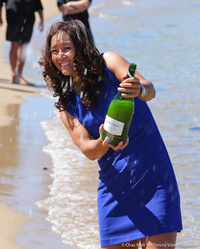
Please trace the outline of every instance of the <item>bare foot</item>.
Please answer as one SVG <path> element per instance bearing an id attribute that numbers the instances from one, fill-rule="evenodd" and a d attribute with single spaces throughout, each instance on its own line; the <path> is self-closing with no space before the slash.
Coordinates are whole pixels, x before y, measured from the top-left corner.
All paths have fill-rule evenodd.
<path id="1" fill-rule="evenodd" d="M 19 83 L 25 85 L 29 85 L 29 82 L 26 80 L 21 76 L 19 78 L 18 76 Z"/>
<path id="2" fill-rule="evenodd" d="M 19 84 L 19 80 L 17 76 L 12 76 L 12 81 L 10 81 L 14 84 Z"/>

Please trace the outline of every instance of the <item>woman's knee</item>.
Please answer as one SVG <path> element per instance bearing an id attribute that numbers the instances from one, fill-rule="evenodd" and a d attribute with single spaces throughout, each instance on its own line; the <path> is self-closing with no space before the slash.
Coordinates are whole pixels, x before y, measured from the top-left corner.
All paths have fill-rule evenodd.
<path id="1" fill-rule="evenodd" d="M 169 233 L 165 233 L 152 236 L 145 238 L 140 241 L 142 241 L 142 245 L 146 245 L 145 246 L 141 248 L 150 249 L 165 249 L 163 248 L 175 249 L 176 240 L 177 234 L 177 232 L 173 232 Z"/>
<path id="2" fill-rule="evenodd" d="M 102 249 L 123 249 L 127 248 L 144 249 L 165 249 L 163 248 L 175 249 L 176 240 L 177 234 L 177 232 L 171 232 L 173 233 L 168 233 L 160 234 L 140 239 L 127 242 L 126 242 L 119 244 L 103 247 L 100 248 Z"/>

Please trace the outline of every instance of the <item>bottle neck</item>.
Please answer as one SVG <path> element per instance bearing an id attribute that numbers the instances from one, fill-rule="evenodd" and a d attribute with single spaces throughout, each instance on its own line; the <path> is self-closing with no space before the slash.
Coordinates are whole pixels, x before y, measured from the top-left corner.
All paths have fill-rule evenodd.
<path id="1" fill-rule="evenodd" d="M 127 100 L 133 100 L 133 97 L 127 98 L 128 97 L 124 97 L 120 94 L 125 93 L 125 92 L 122 92 L 118 91 L 114 98 L 114 99 Z M 130 94 L 132 93 L 128 93 L 126 92 L 126 94 Z"/>

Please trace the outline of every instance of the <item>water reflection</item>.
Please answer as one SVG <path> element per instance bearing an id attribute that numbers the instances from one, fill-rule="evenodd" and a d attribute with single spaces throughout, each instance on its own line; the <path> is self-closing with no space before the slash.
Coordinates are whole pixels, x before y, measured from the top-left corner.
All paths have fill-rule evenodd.
<path id="1" fill-rule="evenodd" d="M 20 106 L 15 104 L 11 104 L 7 106 L 7 112 L 12 118 L 11 122 L 9 126 L 10 127 L 6 126 L 0 127 L 0 144 L 1 142 L 0 151 L 1 158 L 0 161 L 0 180 L 1 178 L 0 186 L 1 184 L 0 190 L 0 194 L 8 196 L 6 195 L 12 196 L 13 192 L 12 190 L 14 187 L 12 183 L 17 177 L 15 173 L 15 169 L 16 167 L 19 163 L 19 159 L 18 138 L 20 125 L 19 122 L 19 110 Z"/>

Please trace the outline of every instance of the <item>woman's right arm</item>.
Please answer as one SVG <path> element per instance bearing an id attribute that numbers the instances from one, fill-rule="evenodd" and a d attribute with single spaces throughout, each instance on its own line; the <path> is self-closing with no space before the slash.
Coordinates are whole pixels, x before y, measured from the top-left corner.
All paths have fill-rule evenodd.
<path id="1" fill-rule="evenodd" d="M 67 129 L 73 141 L 78 147 L 85 156 L 91 160 L 95 160 L 105 155 L 109 148 L 109 146 L 107 143 L 107 141 L 103 141 L 100 136 L 98 139 L 92 139 L 92 137 L 88 131 L 85 128 L 78 120 L 77 118 L 71 115 L 66 111 L 61 111 L 59 112 L 61 120 Z"/>

